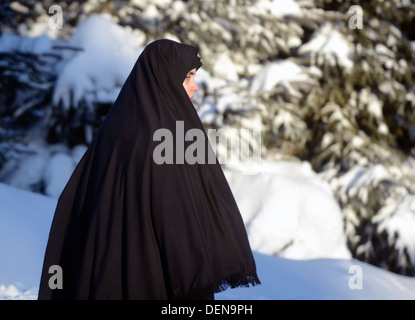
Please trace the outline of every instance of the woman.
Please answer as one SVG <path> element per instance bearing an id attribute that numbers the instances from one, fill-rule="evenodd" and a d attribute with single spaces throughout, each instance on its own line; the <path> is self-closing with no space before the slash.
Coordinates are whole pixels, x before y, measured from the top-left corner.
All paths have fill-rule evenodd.
<path id="1" fill-rule="evenodd" d="M 194 80 L 194 74 L 201 66 L 197 48 L 169 40 L 162 39 L 152 42 L 142 52 L 94 139 L 69 180 L 58 201 L 48 240 L 39 290 L 39 299 L 213 299 L 214 293 L 229 288 L 259 284 L 254 261 L 240 213 L 225 177 L 218 162 L 189 164 L 185 161 L 159 164 L 155 162 L 153 156 L 155 149 L 161 142 L 154 139 L 154 133 L 163 127 L 175 135 L 177 122 L 183 124 L 184 130 L 199 129 L 207 136 L 190 98 L 198 88 Z M 63 288 L 49 288 L 49 268 L 53 265 L 61 266 L 63 273 Z M 173 141 L 173 151 L 179 147 L 178 141 Z M 185 149 L 192 141 L 181 141 Z M 175 152 L 176 160 L 182 156 Z"/>

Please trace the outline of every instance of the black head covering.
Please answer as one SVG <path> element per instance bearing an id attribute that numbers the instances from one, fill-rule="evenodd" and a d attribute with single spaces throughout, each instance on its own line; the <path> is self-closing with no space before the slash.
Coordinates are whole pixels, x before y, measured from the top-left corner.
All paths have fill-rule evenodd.
<path id="1" fill-rule="evenodd" d="M 186 163 L 156 164 L 152 153 L 161 141 L 155 141 L 153 136 L 156 130 L 163 128 L 170 130 L 175 137 L 177 121 L 182 121 L 185 130 L 196 128 L 202 130 L 207 143 L 207 137 L 196 111 L 183 86 L 183 81 L 189 71 L 202 65 L 196 47 L 163 39 L 152 42 L 143 50 L 97 134 L 69 180 L 59 199 L 50 231 L 40 283 L 38 299 L 172 299 L 201 297 L 208 293 L 218 292 L 229 287 L 255 285 L 259 282 L 254 261 L 241 215 L 219 163 L 191 164 Z M 48 272 L 51 265 L 60 265 L 63 271 L 63 289 L 50 289 L 48 283 L 51 276 Z"/>

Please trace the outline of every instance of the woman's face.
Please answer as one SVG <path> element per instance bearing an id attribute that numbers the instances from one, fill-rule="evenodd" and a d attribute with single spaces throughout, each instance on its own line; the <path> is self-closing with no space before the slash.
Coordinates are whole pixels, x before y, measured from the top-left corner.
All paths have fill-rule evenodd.
<path id="1" fill-rule="evenodd" d="M 195 68 L 188 72 L 188 73 L 183 83 L 183 87 L 184 87 L 190 99 L 194 97 L 194 93 L 199 90 L 199 88 L 196 83 L 194 78 L 196 73 L 196 68 Z"/>

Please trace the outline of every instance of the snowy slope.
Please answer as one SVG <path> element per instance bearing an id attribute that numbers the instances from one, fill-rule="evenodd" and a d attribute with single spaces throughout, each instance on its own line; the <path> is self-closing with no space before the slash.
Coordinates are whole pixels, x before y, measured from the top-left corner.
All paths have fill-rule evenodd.
<path id="1" fill-rule="evenodd" d="M 41 268 L 43 261 L 43 255 L 56 202 L 56 200 L 42 195 L 23 190 L 0 183 L 0 294 L 0 298 L 24 298 L 31 299 L 37 297 L 37 289 L 39 284 Z"/>
<path id="2" fill-rule="evenodd" d="M 263 300 L 278 299 L 290 300 L 299 299 L 415 299 L 415 279 L 395 274 L 359 261 L 347 258 L 328 258 L 332 253 L 330 246 L 322 246 L 318 255 L 314 253 L 316 258 L 307 258 L 306 243 L 315 244 L 318 239 L 317 234 L 305 233 L 300 237 L 298 233 L 293 233 L 292 247 L 297 257 L 293 259 L 280 256 L 278 257 L 255 251 L 254 253 L 262 285 L 248 288 L 229 289 L 215 296 L 219 300 L 259 299 Z M 36 299 L 39 280 L 45 246 L 56 203 L 56 199 L 33 193 L 3 184 L 0 184 L 0 280 L 0 299 Z M 287 201 L 279 208 L 286 213 L 267 217 L 266 203 L 271 203 L 273 191 L 267 184 L 263 184 L 262 190 L 257 190 L 265 204 L 262 208 L 251 206 L 252 210 L 256 208 L 256 217 L 247 217 L 247 212 L 252 212 L 242 199 L 248 199 L 250 190 L 237 188 L 236 180 L 241 179 L 235 172 L 227 171 L 227 175 L 246 220 L 251 241 L 255 244 L 255 240 L 272 236 L 266 233 L 261 235 L 262 230 L 269 230 L 270 221 L 275 227 L 275 234 L 282 232 L 284 225 L 289 224 L 289 213 L 296 216 L 299 227 L 304 216 L 295 211 L 305 189 L 298 189 L 297 197 Z M 304 166 L 301 173 L 300 167 L 288 169 L 287 164 L 282 163 L 279 169 L 284 168 L 285 176 L 297 189 L 300 185 L 298 176 L 304 181 Z M 318 181 L 309 176 L 308 197 L 321 192 L 320 187 L 312 188 Z M 318 219 L 318 223 L 329 229 L 335 220 L 323 214 Z M 281 184 L 285 181 L 282 173 L 278 176 L 278 167 L 268 170 Z M 267 170 L 256 176 L 250 176 L 253 182 L 257 179 L 266 179 Z M 326 203 L 321 202 L 321 208 L 330 207 L 330 197 L 326 196 Z M 344 252 L 343 244 L 339 243 L 337 253 Z M 282 188 L 294 190 L 287 182 Z M 249 229 L 252 223 L 256 224 L 256 229 Z M 319 209 L 314 207 L 314 216 Z M 274 242 L 278 246 L 278 236 Z M 324 248 L 329 248 L 328 252 L 324 252 Z M 266 252 L 265 248 L 257 248 Z M 306 258 L 301 258 L 300 252 Z M 251 183 L 251 187 L 258 187 Z M 279 197 L 273 197 L 278 201 Z"/>

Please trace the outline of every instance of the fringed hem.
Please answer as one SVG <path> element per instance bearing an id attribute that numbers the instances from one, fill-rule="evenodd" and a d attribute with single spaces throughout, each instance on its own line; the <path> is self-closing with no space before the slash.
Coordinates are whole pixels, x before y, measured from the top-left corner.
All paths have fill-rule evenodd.
<path id="1" fill-rule="evenodd" d="M 211 290 L 215 293 L 218 293 L 230 288 L 245 287 L 260 285 L 261 283 L 257 275 L 250 275 L 252 274 L 246 275 L 237 274 L 226 278 L 219 281 L 213 286 L 213 290 Z"/>
<path id="2" fill-rule="evenodd" d="M 202 288 L 195 289 L 190 293 L 182 295 L 176 295 L 168 299 L 177 300 L 209 300 L 213 299 L 215 293 L 218 293 L 230 288 L 245 287 L 260 285 L 261 283 L 257 275 L 248 274 L 235 274 L 237 275 L 230 276 L 224 279 L 218 281 Z"/>

